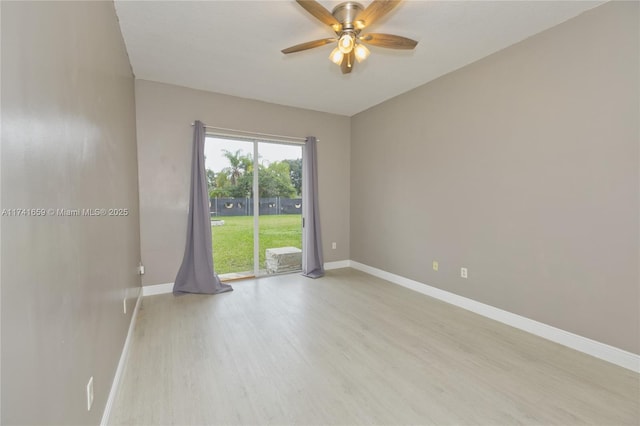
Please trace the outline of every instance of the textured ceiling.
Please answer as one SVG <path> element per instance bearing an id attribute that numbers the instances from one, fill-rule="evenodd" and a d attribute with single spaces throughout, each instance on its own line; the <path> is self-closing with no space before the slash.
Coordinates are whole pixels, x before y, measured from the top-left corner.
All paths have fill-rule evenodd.
<path id="1" fill-rule="evenodd" d="M 369 31 L 396 34 L 419 40 L 415 51 L 400 51 L 371 47 L 371 57 L 356 66 L 351 74 L 343 75 L 338 67 L 328 60 L 332 45 L 283 56 L 281 49 L 303 42 L 332 36 L 330 29 L 313 18 L 294 1 L 136 1 L 116 0 L 115 4 L 125 42 L 136 78 L 161 82 L 286 105 L 350 116 L 407 91 L 564 21 L 602 3 L 595 1 L 405 1 L 387 16 L 374 24 Z M 329 11 L 340 2 L 334 1 L 320 1 Z"/>

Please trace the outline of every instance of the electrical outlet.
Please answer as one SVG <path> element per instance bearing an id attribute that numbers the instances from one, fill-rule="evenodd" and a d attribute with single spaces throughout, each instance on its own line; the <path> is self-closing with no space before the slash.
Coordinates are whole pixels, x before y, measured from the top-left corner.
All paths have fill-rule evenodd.
<path id="1" fill-rule="evenodd" d="M 336 242 L 332 242 L 332 249 L 334 249 L 334 251 L 337 247 L 337 243 Z"/>
<path id="2" fill-rule="evenodd" d="M 439 265 L 437 261 L 433 261 L 432 266 L 434 271 L 438 271 L 439 267 Z"/>
<path id="3" fill-rule="evenodd" d="M 127 312 L 127 301 L 126 296 L 123 300 L 123 313 L 126 314 Z"/>
<path id="4" fill-rule="evenodd" d="M 463 278 L 468 278 L 468 272 L 467 268 L 463 267 L 462 267 L 460 271 L 460 276 Z"/>
<path id="5" fill-rule="evenodd" d="M 93 381 L 93 376 L 91 376 L 86 387 L 87 403 L 87 410 L 90 411 L 93 403 L 94 398 Z"/>
<path id="6" fill-rule="evenodd" d="M 145 273 L 145 268 L 143 264 L 141 263 L 140 262 L 138 269 L 138 274 L 140 275 L 144 275 Z"/>

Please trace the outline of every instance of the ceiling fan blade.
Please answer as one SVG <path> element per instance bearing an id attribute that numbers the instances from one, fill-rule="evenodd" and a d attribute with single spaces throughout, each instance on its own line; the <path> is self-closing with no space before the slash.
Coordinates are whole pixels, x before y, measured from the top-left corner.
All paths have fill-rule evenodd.
<path id="1" fill-rule="evenodd" d="M 288 48 L 282 50 L 282 53 L 287 54 L 306 50 L 326 45 L 338 41 L 334 38 L 327 38 L 325 39 L 321 39 L 295 45 Z"/>
<path id="2" fill-rule="evenodd" d="M 359 26 L 363 28 L 370 25 L 387 14 L 397 6 L 400 2 L 400 0 L 374 0 L 368 7 L 358 14 L 355 20 L 363 22 Z"/>
<path id="3" fill-rule="evenodd" d="M 411 50 L 415 48 L 418 42 L 408 38 L 395 35 L 378 33 L 370 33 L 359 37 L 360 41 L 368 44 L 387 48 Z"/>
<path id="4" fill-rule="evenodd" d="M 355 54 L 353 50 L 349 53 L 344 55 L 344 57 L 341 64 L 341 70 L 343 74 L 347 74 L 351 72 L 353 69 L 355 61 Z"/>
<path id="5" fill-rule="evenodd" d="M 308 12 L 321 22 L 327 25 L 332 26 L 335 31 L 340 31 L 342 27 L 336 18 L 325 8 L 321 4 L 314 0 L 296 0 L 298 4 L 304 8 Z"/>

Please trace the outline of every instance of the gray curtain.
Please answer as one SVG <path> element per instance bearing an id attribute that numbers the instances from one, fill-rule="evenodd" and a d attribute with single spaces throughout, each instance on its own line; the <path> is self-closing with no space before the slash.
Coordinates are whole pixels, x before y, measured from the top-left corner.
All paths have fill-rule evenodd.
<path id="1" fill-rule="evenodd" d="M 215 294 L 234 290 L 231 286 L 221 283 L 220 279 L 214 272 L 212 253 L 212 240 L 209 205 L 209 199 L 205 173 L 204 155 L 205 129 L 202 122 L 196 121 L 194 125 L 190 200 L 186 244 L 183 261 L 176 277 L 173 290 L 173 294 L 188 293 Z"/>
<path id="2" fill-rule="evenodd" d="M 324 276 L 323 256 L 320 226 L 318 196 L 317 169 L 317 139 L 311 136 L 306 138 L 303 157 L 303 193 L 306 197 L 303 206 L 303 221 L 304 225 L 303 238 L 303 250 L 302 269 L 304 277 L 317 278 Z"/>

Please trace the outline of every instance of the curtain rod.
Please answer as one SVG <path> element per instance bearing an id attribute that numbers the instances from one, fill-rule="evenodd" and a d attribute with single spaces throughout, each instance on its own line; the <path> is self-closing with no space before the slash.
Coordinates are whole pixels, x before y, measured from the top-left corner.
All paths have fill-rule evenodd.
<path id="1" fill-rule="evenodd" d="M 270 134 L 254 132 L 225 128 L 219 127 L 209 126 L 203 123 L 205 129 L 209 129 L 213 130 L 230 132 L 233 133 L 225 136 L 233 136 L 240 137 L 245 136 L 259 138 L 271 138 L 284 139 L 293 141 L 306 142 L 306 138 L 282 135 Z M 195 123 L 191 123 L 191 127 L 195 125 Z M 320 141 L 319 139 L 316 139 L 316 143 Z"/>

